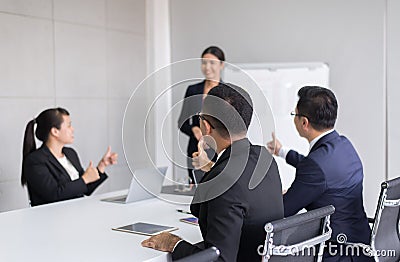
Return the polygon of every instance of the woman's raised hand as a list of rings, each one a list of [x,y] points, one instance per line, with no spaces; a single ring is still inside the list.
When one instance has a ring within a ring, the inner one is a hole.
[[[103,173],[105,172],[105,168],[110,165],[113,165],[117,163],[118,155],[117,153],[113,152],[111,152],[111,148],[112,147],[108,146],[106,153],[100,161],[97,167],[100,172]]]

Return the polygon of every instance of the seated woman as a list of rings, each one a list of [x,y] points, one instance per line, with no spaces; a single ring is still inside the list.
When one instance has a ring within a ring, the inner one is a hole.
[[[30,121],[27,125],[24,138],[21,182],[23,186],[27,186],[29,194],[31,206],[35,206],[89,195],[107,178],[105,171],[106,166],[117,163],[117,153],[112,153],[109,146],[106,153],[95,168],[91,160],[87,169],[83,170],[78,156],[75,150],[64,145],[73,143],[74,139],[74,131],[68,111],[62,108],[51,108],[40,113],[38,117]],[[34,125],[37,125],[35,134],[38,139],[44,143],[37,150],[34,135]]]

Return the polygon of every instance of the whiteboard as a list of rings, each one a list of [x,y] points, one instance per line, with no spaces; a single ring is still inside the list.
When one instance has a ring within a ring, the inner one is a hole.
[[[307,141],[299,136],[296,130],[293,121],[293,117],[289,113],[295,109],[298,100],[297,93],[300,88],[306,85],[317,85],[329,88],[329,66],[324,63],[315,62],[311,63],[258,63],[236,64],[226,64],[224,72],[224,81],[228,83],[232,83],[245,89],[249,92],[253,100],[254,112],[251,124],[249,128],[248,135],[250,141],[254,144],[264,145],[271,140],[271,132],[274,131],[277,137],[281,142],[283,146],[294,149],[300,153],[307,155],[309,150],[309,145]],[[286,164],[285,160],[279,157],[275,157],[281,176],[283,188],[287,189],[294,180],[295,169]],[[262,95],[256,90],[257,88],[262,94]]]

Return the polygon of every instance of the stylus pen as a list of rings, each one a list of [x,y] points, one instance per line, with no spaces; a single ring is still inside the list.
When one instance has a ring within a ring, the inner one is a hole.
[[[180,209],[176,209],[177,212],[188,214],[191,214],[191,212]]]

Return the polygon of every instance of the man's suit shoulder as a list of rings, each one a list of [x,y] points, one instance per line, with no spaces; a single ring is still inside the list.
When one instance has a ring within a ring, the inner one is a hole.
[[[250,158],[254,158],[258,165],[259,164],[263,163],[261,164],[267,163],[269,168],[265,168],[268,170],[273,170],[277,165],[275,158],[272,156],[264,146],[255,145],[251,145],[250,148]]]
[[[355,150],[352,144],[349,139],[348,140],[345,136],[339,135],[335,136],[333,136],[328,140],[324,140],[322,143],[318,144],[317,148],[311,150],[311,151],[308,156],[308,158],[310,158],[317,162],[319,162],[322,160],[329,160],[329,155],[331,155],[335,154],[339,152],[338,150],[345,148]]]
[[[250,148],[250,153],[252,153],[258,156],[263,159],[260,159],[260,161],[263,161],[274,160],[273,156],[272,156],[264,146],[256,145],[252,145],[251,143]]]

